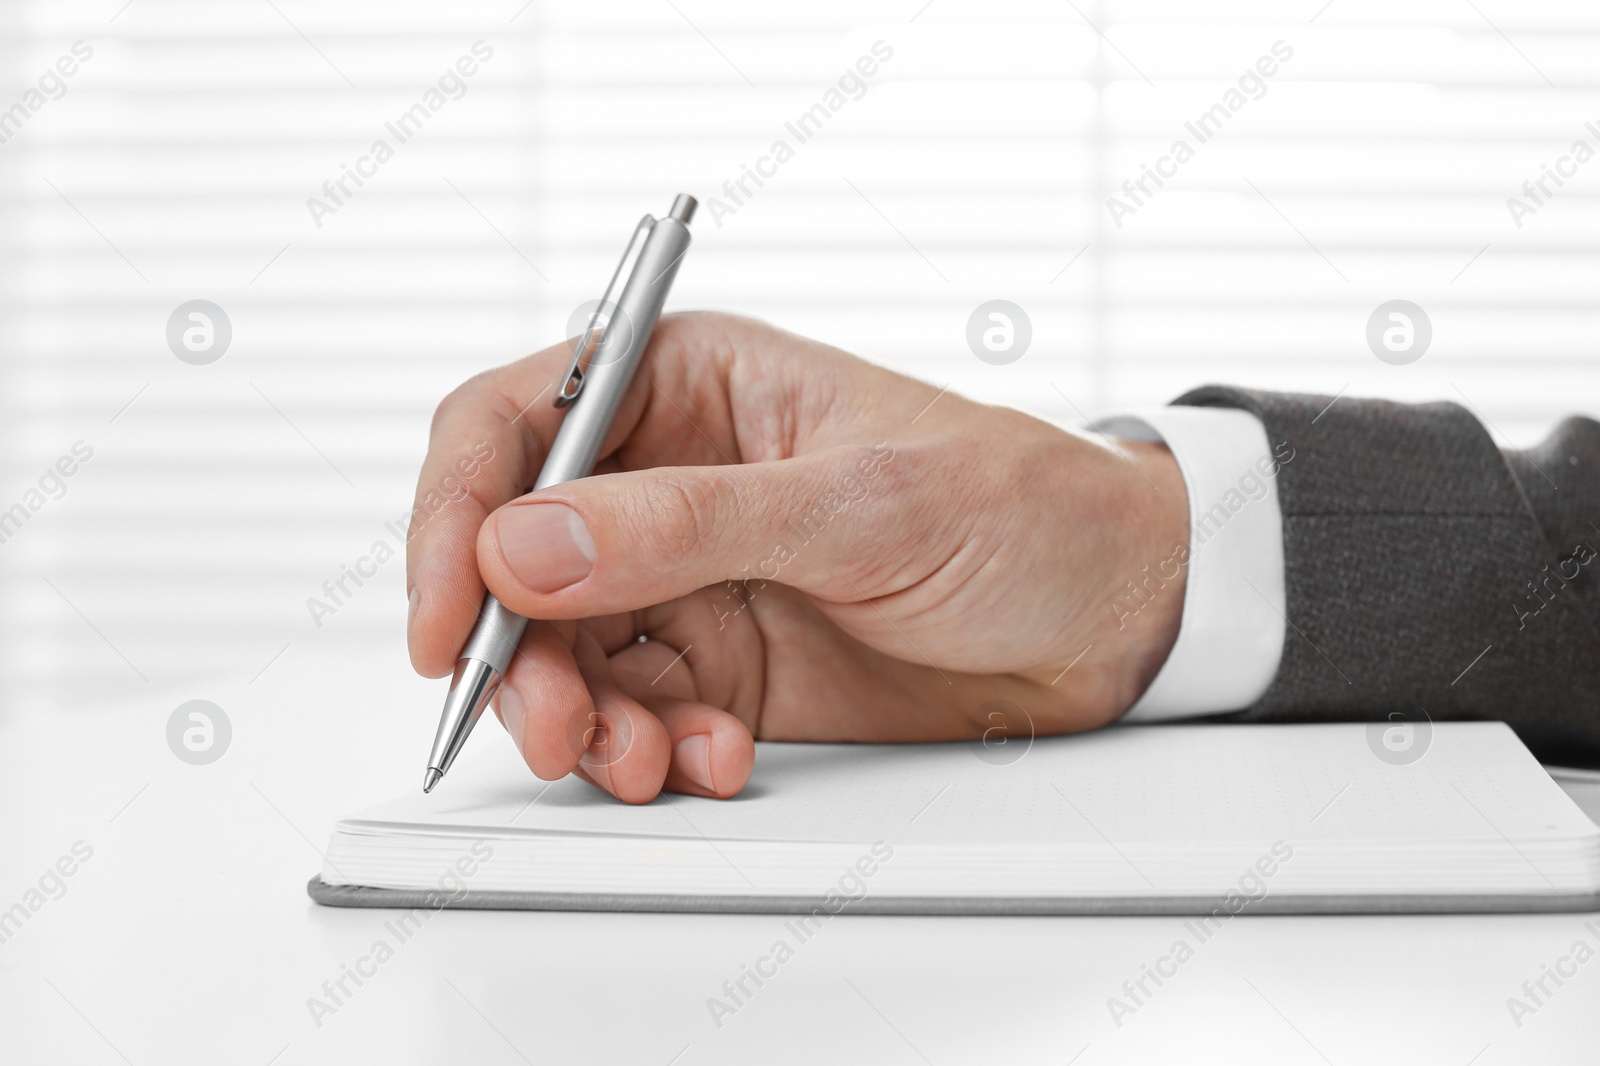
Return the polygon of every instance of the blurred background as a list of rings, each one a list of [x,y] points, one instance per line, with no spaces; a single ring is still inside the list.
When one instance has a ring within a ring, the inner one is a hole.
[[[1146,3],[925,0],[771,5],[693,0],[457,0],[451,3],[8,2],[0,10],[0,373],[0,511],[20,502],[30,513],[0,544],[0,655],[13,706],[80,707],[127,697],[158,723],[181,698],[277,707],[307,699],[334,672],[403,678],[404,560],[389,561],[332,615],[316,618],[306,602],[391,532],[409,507],[433,405],[463,378],[562,339],[578,305],[598,295],[632,226],[685,190],[704,202],[670,306],[754,314],[953,390],[1067,423],[1169,399],[1201,382],[1470,403],[1504,441],[1532,442],[1566,411],[1600,408],[1600,366],[1593,357],[1600,166],[1571,159],[1575,140],[1600,150],[1596,7],[1572,3]],[[1027,352],[1004,366],[978,360],[966,341],[969,315],[991,298],[1015,302],[1032,323]],[[1395,298],[1415,302],[1432,324],[1428,350],[1406,366],[1381,361],[1367,343],[1368,317]],[[200,366],[176,356],[168,322],[194,299],[217,306],[232,336]],[[789,128],[867,56],[876,62],[804,143]],[[408,681],[410,747],[430,736],[438,686]],[[1125,190],[1183,139],[1194,152],[1136,198]],[[358,186],[327,190],[383,139],[394,151]],[[794,150],[760,186],[733,187],[781,138]],[[403,144],[388,126],[440,88],[438,107]],[[79,441],[93,458],[29,496]],[[1197,137],[1191,125],[1231,93],[1237,106]],[[1563,179],[1524,190],[1567,156]]]

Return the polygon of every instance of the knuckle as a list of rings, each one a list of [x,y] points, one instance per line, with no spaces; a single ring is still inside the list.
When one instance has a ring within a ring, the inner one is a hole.
[[[670,474],[651,480],[643,497],[636,527],[637,540],[656,558],[676,559],[704,549],[716,536],[731,510],[730,503],[731,486],[720,476]]]
[[[886,441],[867,447],[851,446],[834,469],[833,482],[843,493],[852,513],[860,523],[895,528],[919,512],[928,496],[926,479],[923,473],[929,459],[918,446],[892,445]]]
[[[526,412],[526,406],[518,398],[516,380],[506,373],[506,368],[496,368],[473,376],[448,393],[435,408],[430,425],[430,438],[436,435],[454,416],[465,415],[468,422],[481,427],[510,425]]]
[[[488,373],[476,375],[459,385],[445,396],[435,408],[430,424],[430,436],[437,434],[441,426],[458,410],[470,408],[481,403],[484,395]]]

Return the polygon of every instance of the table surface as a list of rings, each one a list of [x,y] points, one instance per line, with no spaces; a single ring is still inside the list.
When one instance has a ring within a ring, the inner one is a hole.
[[[844,1061],[897,1063],[1040,1062],[1506,1063],[1600,1058],[1600,962],[1586,961],[1532,1012],[1514,1019],[1507,1001],[1583,941],[1600,949],[1600,922],[1591,915],[1312,917],[1245,917],[1227,924],[1131,1013],[1114,1019],[1107,1002],[1184,934],[1182,918],[899,918],[852,916],[830,922],[737,1006],[722,989],[786,935],[783,917],[442,911],[403,943],[386,926],[393,912],[318,908],[304,893],[334,818],[417,785],[442,684],[412,679],[397,651],[377,652],[356,671],[341,670],[332,650],[314,648],[253,680],[228,675],[105,693],[43,693],[0,714],[0,807],[8,817],[0,863],[0,909],[11,908],[79,841],[93,853],[0,948],[0,1054],[7,1062],[276,1064],[596,1061],[659,1064]],[[234,732],[227,753],[209,766],[186,765],[167,748],[165,725],[178,704],[199,697],[224,705]],[[337,1002],[323,991],[384,940],[393,952]],[[491,723],[471,743],[507,743]],[[737,1009],[713,1018],[712,996]]]

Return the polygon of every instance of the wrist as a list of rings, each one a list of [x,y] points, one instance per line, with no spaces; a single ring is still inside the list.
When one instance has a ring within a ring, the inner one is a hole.
[[[1111,441],[1106,444],[1117,455],[1113,462],[1120,475],[1108,483],[1105,509],[1108,541],[1116,546],[1097,569],[1097,597],[1085,606],[1086,640],[1094,649],[1085,656],[1085,666],[1092,657],[1096,665],[1083,679],[1094,684],[1099,714],[1107,723],[1121,716],[1142,696],[1169,657],[1181,629],[1190,549],[1188,494],[1179,465],[1165,444],[1134,441]]]
[[[1130,617],[1119,614],[1119,631],[1131,631],[1136,648],[1136,667],[1131,676],[1131,691],[1124,710],[1136,702],[1165,663],[1179,636],[1186,596],[1190,543],[1189,500],[1181,469],[1166,444],[1160,443],[1127,442],[1117,445],[1127,451],[1134,465],[1154,483],[1158,491],[1148,495],[1142,528],[1144,556],[1138,576],[1123,584],[1127,595],[1121,605],[1137,612]],[[1136,628],[1142,617],[1143,628]]]

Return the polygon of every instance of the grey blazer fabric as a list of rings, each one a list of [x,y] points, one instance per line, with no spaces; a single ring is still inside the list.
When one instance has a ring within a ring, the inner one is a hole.
[[[1276,476],[1283,521],[1288,626],[1279,671],[1267,692],[1239,718],[1254,721],[1380,720],[1397,711],[1410,718],[1506,720],[1542,761],[1600,765],[1600,424],[1585,418],[1567,419],[1538,448],[1502,453],[1473,414],[1453,403],[1406,405],[1384,401],[1273,393],[1213,386],[1187,393],[1177,404],[1247,409],[1263,420],[1271,447],[1287,440],[1295,454]]]

